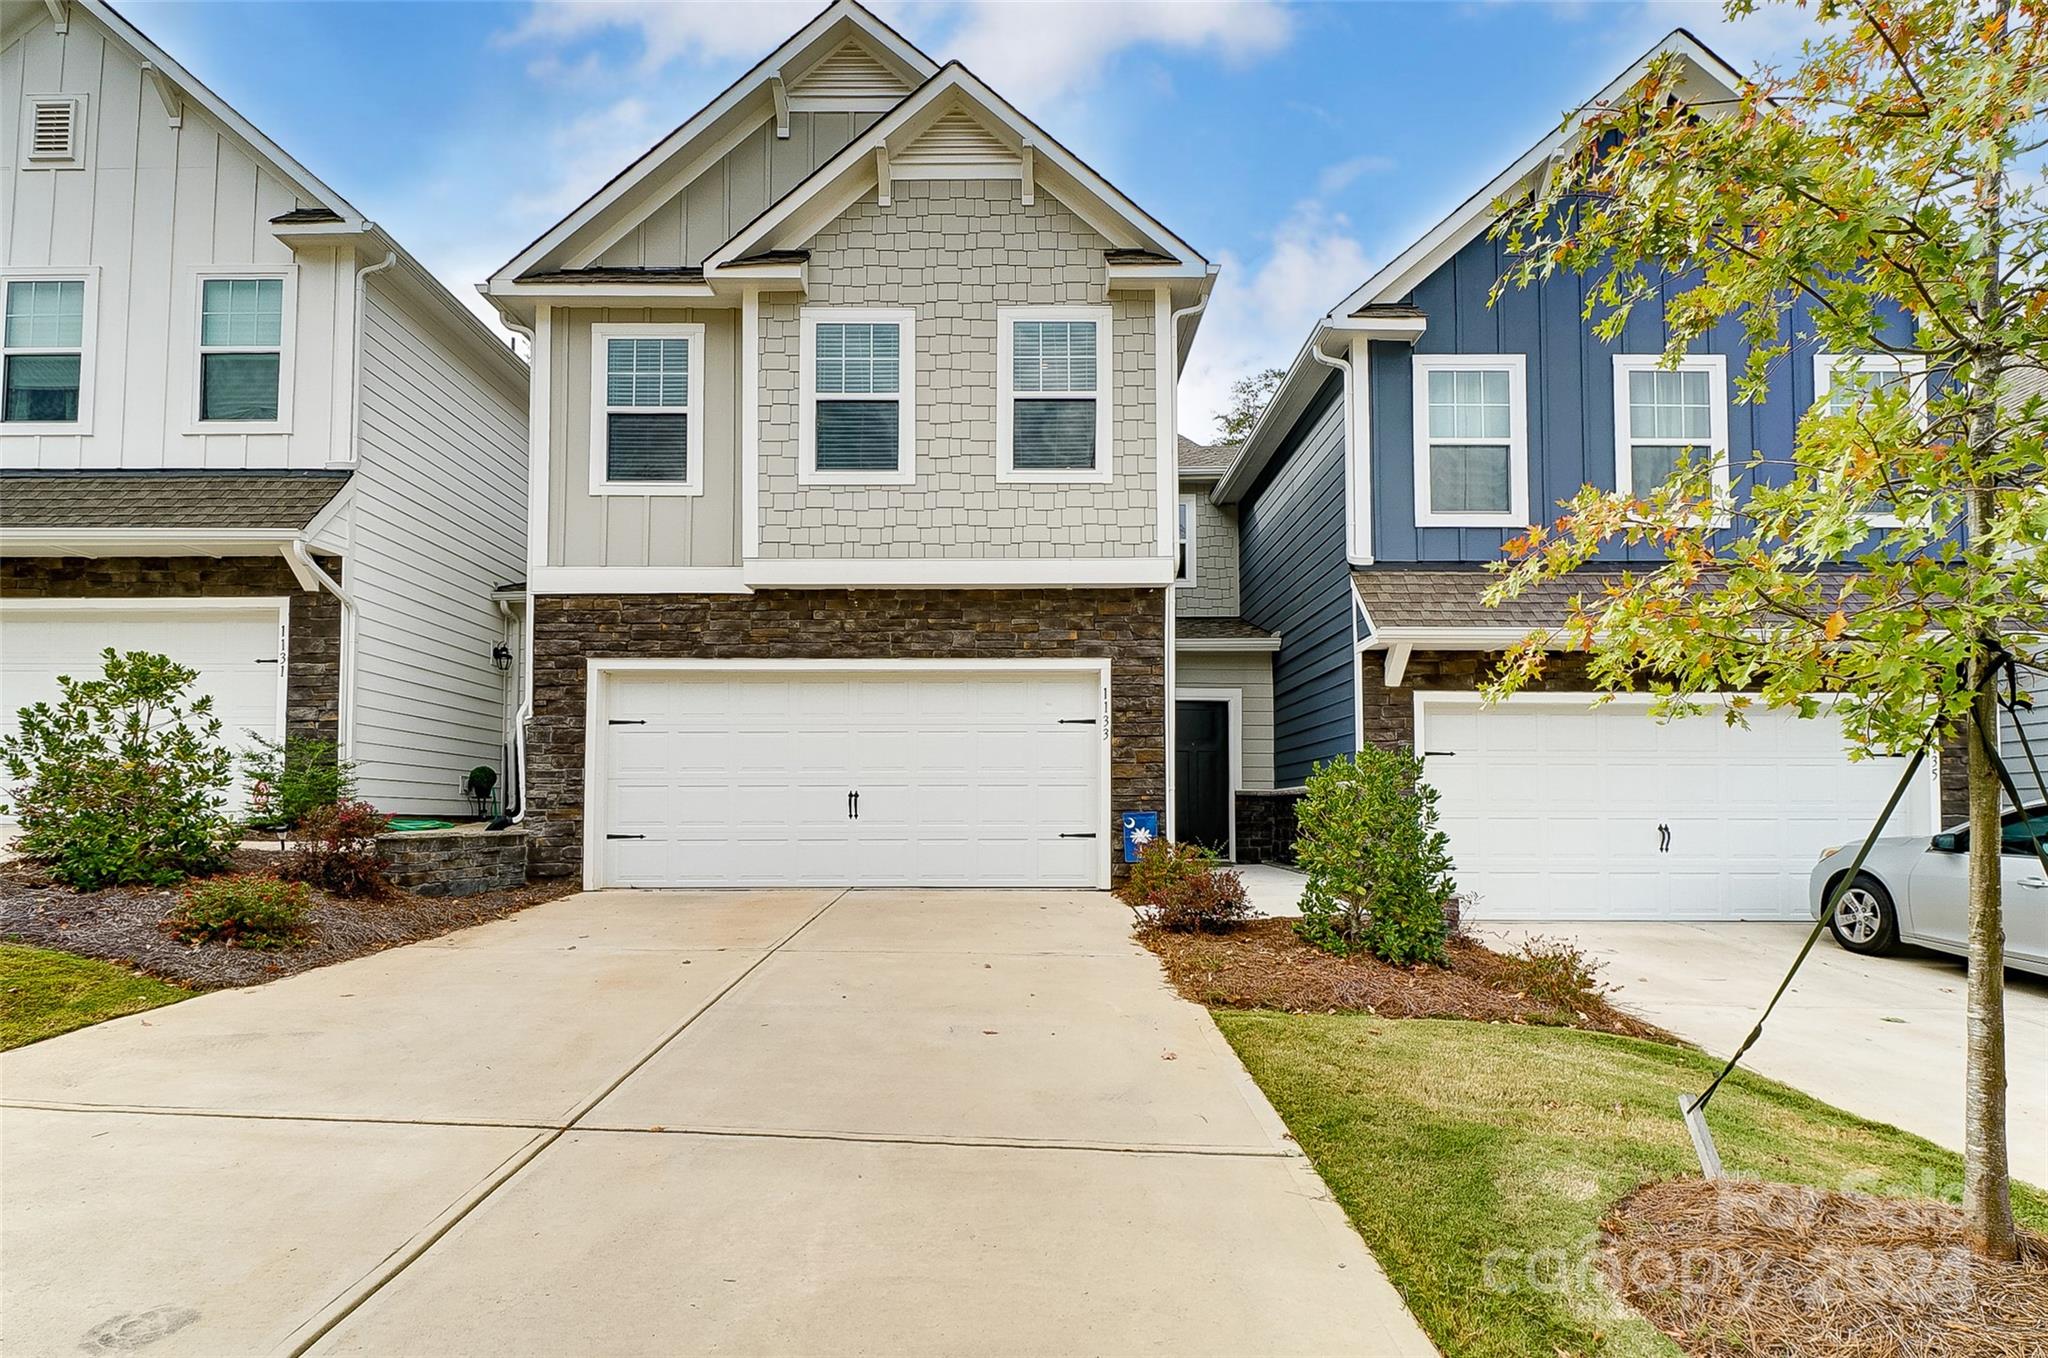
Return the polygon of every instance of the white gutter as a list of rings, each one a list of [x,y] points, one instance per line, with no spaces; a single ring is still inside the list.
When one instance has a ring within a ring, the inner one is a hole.
[[[364,325],[366,306],[366,280],[369,276],[389,269],[395,265],[398,257],[395,250],[389,250],[380,263],[359,268],[354,272],[353,315],[352,397],[350,407],[350,431],[347,452],[351,464],[360,464],[361,426],[361,407],[363,384]],[[374,224],[365,221],[363,229],[366,234],[374,229]]]
[[[1353,565],[1371,565],[1370,534],[1364,530],[1370,503],[1370,489],[1365,483],[1362,466],[1365,456],[1360,427],[1360,411],[1355,402],[1353,365],[1349,356],[1342,360],[1334,359],[1320,349],[1320,339],[1328,323],[1321,323],[1311,335],[1305,351],[1314,361],[1339,371],[1342,377],[1342,418],[1344,437],[1344,481],[1347,560]]]
[[[1177,732],[1175,693],[1177,685],[1177,608],[1174,588],[1170,585],[1164,592],[1165,599],[1163,680],[1165,685],[1163,718],[1164,752],[1164,813],[1160,821],[1169,840],[1177,836],[1175,755]],[[1169,422],[1166,436],[1174,452],[1174,477],[1161,488],[1166,523],[1173,524],[1178,513],[1179,377],[1180,373],[1178,327],[1183,319],[1200,315],[1207,307],[1212,289],[1205,287],[1195,304],[1169,312],[1166,338],[1174,347]]]

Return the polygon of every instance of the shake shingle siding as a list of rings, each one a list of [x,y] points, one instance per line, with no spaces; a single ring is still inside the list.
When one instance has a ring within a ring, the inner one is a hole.
[[[1352,641],[1345,525],[1343,408],[1340,383],[1334,373],[1304,412],[1240,507],[1241,616],[1260,627],[1283,635],[1283,647],[1274,657],[1274,780],[1279,787],[1299,786],[1318,762],[1353,750]]]

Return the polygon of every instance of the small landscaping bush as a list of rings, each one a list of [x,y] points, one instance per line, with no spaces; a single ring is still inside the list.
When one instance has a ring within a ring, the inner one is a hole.
[[[298,825],[294,848],[281,865],[279,875],[347,897],[377,897],[391,891],[377,857],[375,837],[382,832],[388,819],[367,802],[351,800],[311,810]]]
[[[242,948],[277,948],[289,945],[298,933],[310,904],[310,891],[304,883],[282,881],[265,875],[226,875],[188,887],[177,906],[165,918],[165,926],[174,936],[189,942],[219,942]]]
[[[233,766],[209,697],[187,697],[198,673],[159,654],[102,652],[103,674],[93,679],[59,678],[62,695],[55,704],[37,703],[19,710],[19,734],[0,738],[0,765],[19,786],[3,808],[19,821],[16,852],[46,867],[55,879],[83,891],[118,884],[168,885],[224,865],[237,837],[225,805]]]
[[[1526,940],[1512,959],[1512,982],[1532,1000],[1572,1013],[1582,1013],[1604,998],[1609,988],[1596,977],[1599,964],[1569,940],[1536,937]]]
[[[243,756],[242,765],[249,791],[249,821],[259,825],[296,826],[311,812],[355,797],[354,764],[340,758],[334,741],[297,735],[280,743],[256,737],[256,748]]]
[[[1250,905],[1239,874],[1220,867],[1215,855],[1198,845],[1154,840],[1144,847],[1118,895],[1137,912],[1142,925],[1174,932],[1223,932],[1243,924],[1250,916]]]
[[[1307,941],[1342,955],[1363,948],[1393,965],[1443,961],[1447,932],[1446,907],[1454,892],[1446,834],[1438,827],[1437,791],[1423,780],[1421,761],[1411,750],[1370,749],[1317,766],[1297,807],[1299,837],[1294,845],[1298,865],[1308,878],[1299,903],[1303,918],[1297,930]]]

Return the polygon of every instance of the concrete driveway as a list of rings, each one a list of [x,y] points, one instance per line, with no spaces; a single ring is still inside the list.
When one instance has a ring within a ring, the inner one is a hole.
[[[428,943],[110,1023],[0,1056],[0,1341],[9,1353],[555,1355],[565,1353],[1433,1353],[1374,1262],[1201,1009],[1172,997],[1110,898],[1095,893],[930,892],[590,893]]]
[[[1966,972],[1959,961],[1912,948],[1887,957],[1859,958],[1824,937],[1818,942],[1744,1065],[1854,1113],[1904,1128],[1959,1152],[1963,1142]],[[1510,948],[1529,935],[1572,939],[1599,961],[1621,1004],[1723,1058],[1741,1043],[1793,960],[1810,925],[1794,923],[1549,923],[1518,925],[1487,922],[1472,929],[1482,941]],[[2010,1148],[2013,1173],[2036,1184],[2048,1184],[2048,981],[2008,971],[2007,998]]]

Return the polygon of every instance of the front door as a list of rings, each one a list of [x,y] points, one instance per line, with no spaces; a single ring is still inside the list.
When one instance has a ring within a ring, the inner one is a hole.
[[[1180,841],[1198,843],[1226,856],[1231,850],[1231,786],[1229,706],[1225,701],[1183,700],[1176,703],[1176,834]]]

